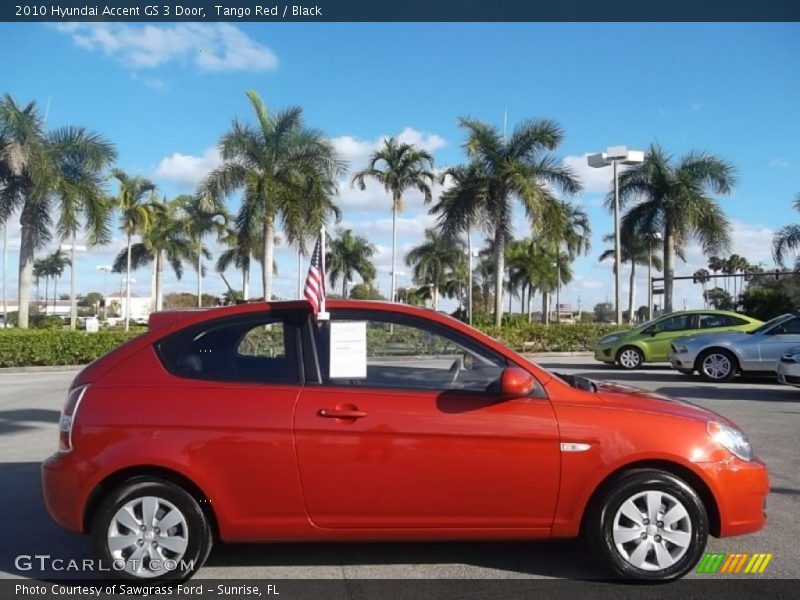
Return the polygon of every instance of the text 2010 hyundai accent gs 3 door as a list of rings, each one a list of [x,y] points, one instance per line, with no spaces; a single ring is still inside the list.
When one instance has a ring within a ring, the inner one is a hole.
[[[754,456],[746,436],[725,418],[690,404],[625,388],[551,374],[481,333],[449,317],[402,305],[332,300],[329,321],[316,323],[306,302],[245,304],[221,309],[154,314],[150,331],[86,367],[75,379],[60,420],[60,450],[43,465],[43,492],[49,513],[61,526],[91,534],[96,555],[117,574],[137,578],[187,578],[201,567],[215,541],[493,539],[566,538],[584,534],[613,576],[660,579],[680,577],[693,567],[703,552],[708,537],[744,534],[763,528],[768,481],[766,466]]]

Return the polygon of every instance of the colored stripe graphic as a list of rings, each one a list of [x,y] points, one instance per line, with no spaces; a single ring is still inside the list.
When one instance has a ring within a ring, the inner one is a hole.
[[[762,574],[773,557],[774,553],[733,553],[729,554],[725,553],[706,553],[698,565],[696,572],[707,574],[737,574],[741,573],[750,574]]]

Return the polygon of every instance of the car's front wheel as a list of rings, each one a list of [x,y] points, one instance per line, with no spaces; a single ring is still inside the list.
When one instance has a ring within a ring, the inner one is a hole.
[[[623,368],[629,370],[637,369],[642,365],[644,358],[642,352],[637,348],[633,346],[624,346],[619,352],[617,358],[617,364]]]
[[[152,580],[161,579],[180,581],[190,578],[205,562],[211,550],[213,537],[208,519],[196,499],[184,489],[168,481],[154,478],[136,477],[124,483],[105,498],[92,522],[91,533],[94,552],[103,565],[116,575],[127,578]]]
[[[732,380],[736,372],[736,359],[730,352],[720,349],[711,349],[702,353],[697,360],[697,369],[702,379],[711,382],[727,382]]]
[[[585,531],[598,557],[614,576],[625,578],[664,580],[679,578],[693,568],[705,550],[708,534],[708,518],[704,505],[696,492],[681,479],[664,471],[649,469],[630,470],[616,480],[589,511]]]

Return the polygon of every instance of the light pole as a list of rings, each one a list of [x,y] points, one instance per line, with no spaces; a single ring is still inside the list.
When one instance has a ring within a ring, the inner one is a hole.
[[[618,164],[628,165],[641,164],[644,160],[644,151],[630,150],[625,146],[613,146],[607,148],[605,152],[588,155],[588,165],[594,168],[613,167],[614,198],[613,211],[615,241],[614,245],[615,259],[614,263],[615,271],[615,300],[616,324],[622,324],[622,315],[620,299],[620,282],[621,248],[619,221],[619,195]]]
[[[107,319],[107,281],[108,273],[113,271],[113,265],[100,265],[96,267],[96,269],[104,272],[103,295],[103,320],[106,321]]]
[[[66,251],[70,251],[70,329],[75,331],[77,323],[77,311],[76,288],[76,268],[75,263],[76,259],[75,255],[76,251],[86,251],[86,246],[82,245],[76,245],[74,233],[71,239],[71,244],[61,244],[60,249]]]

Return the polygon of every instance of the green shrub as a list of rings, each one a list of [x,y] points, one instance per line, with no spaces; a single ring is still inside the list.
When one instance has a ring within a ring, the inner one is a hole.
[[[89,333],[82,331],[32,329],[27,330],[0,330],[0,367],[71,365],[87,364],[125,342],[137,336],[137,332],[104,332]]]
[[[574,352],[591,351],[594,343],[598,338],[612,332],[628,329],[629,326],[587,323],[571,324],[553,324],[547,325],[536,323],[525,323],[507,327],[484,326],[479,328],[485,333],[518,351],[541,352]]]

